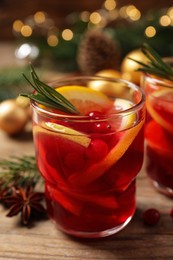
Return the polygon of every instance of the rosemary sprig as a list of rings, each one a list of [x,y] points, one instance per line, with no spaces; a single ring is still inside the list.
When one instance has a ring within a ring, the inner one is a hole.
[[[0,194],[4,189],[9,189],[14,186],[17,187],[26,187],[30,184],[33,188],[41,179],[41,177],[38,171],[36,164],[35,157],[33,156],[22,156],[20,157],[15,157],[12,159],[4,159],[0,160]]]
[[[35,71],[34,67],[31,64],[31,75],[32,81],[28,79],[28,78],[24,73],[23,75],[24,77],[31,86],[32,86],[35,91],[34,93],[21,93],[20,95],[28,98],[34,101],[47,107],[48,107],[60,110],[61,111],[72,114],[79,114],[78,110],[62,95],[50,86],[40,80],[38,76]]]
[[[130,57],[128,58],[138,63],[138,64],[142,66],[138,68],[137,71],[141,71],[148,74],[157,76],[165,79],[172,80],[173,80],[173,70],[170,65],[163,61],[163,60],[159,54],[150,46],[147,44],[145,42],[141,48],[142,53],[145,55],[148,60],[147,64]]]

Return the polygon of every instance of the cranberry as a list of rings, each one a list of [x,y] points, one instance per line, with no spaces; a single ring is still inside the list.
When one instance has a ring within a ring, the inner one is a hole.
[[[100,133],[108,133],[110,131],[111,127],[107,122],[101,122],[99,123],[94,123],[92,128],[93,132]]]
[[[107,122],[100,122],[96,123],[97,122],[93,123],[92,128],[92,132],[97,133],[108,133],[110,131],[111,127],[111,125]],[[103,117],[103,114],[101,112],[97,111],[92,111],[88,113],[88,115],[91,119],[95,120],[99,120],[102,115]]]
[[[86,151],[87,158],[88,156],[89,158],[97,161],[103,159],[106,155],[108,152],[108,147],[106,143],[103,140],[97,139],[93,140],[92,140]]]
[[[173,207],[170,212],[170,215],[173,219]]]
[[[92,118],[93,119],[100,119],[100,116],[104,116],[103,115],[101,112],[97,111],[92,111],[88,113],[88,116]]]
[[[145,223],[149,225],[155,225],[159,222],[160,218],[160,214],[159,211],[153,208],[149,208],[151,209],[146,210],[143,215],[144,224]]]

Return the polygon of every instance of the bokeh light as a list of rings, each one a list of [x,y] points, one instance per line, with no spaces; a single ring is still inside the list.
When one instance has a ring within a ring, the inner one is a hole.
[[[34,19],[37,24],[41,24],[45,22],[46,18],[46,16],[44,12],[40,11],[36,12],[34,15]]]
[[[101,19],[101,15],[97,12],[93,12],[92,14],[91,12],[90,18],[90,22],[94,24],[99,24],[100,23],[102,18]]]
[[[16,32],[21,32],[21,29],[23,25],[23,22],[20,20],[15,20],[13,23],[13,30]]]
[[[21,29],[21,33],[24,37],[28,37],[32,35],[32,28],[28,25],[23,25]]]
[[[62,38],[67,41],[69,41],[73,38],[73,34],[72,30],[68,29],[64,29],[62,32]]]
[[[148,26],[145,30],[145,35],[150,38],[154,37],[156,34],[156,29],[152,26]]]
[[[48,45],[53,47],[57,46],[59,41],[58,42],[58,37],[56,35],[52,34],[53,35],[49,35],[47,39],[47,41]]]
[[[116,7],[116,1],[114,0],[106,0],[104,4],[105,9],[108,9],[106,10],[111,11],[115,9]]]

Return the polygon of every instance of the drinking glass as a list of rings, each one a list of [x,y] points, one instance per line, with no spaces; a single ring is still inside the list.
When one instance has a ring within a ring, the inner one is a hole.
[[[140,170],[143,162],[144,142],[145,95],[142,89],[131,83],[124,80],[99,77],[75,77],[59,82],[53,82],[52,85],[58,91],[66,89],[63,93],[74,102],[82,113],[78,115],[69,114],[47,108],[32,101],[33,125],[33,134],[38,168],[45,181],[45,194],[49,216],[56,224],[59,229],[66,233],[79,237],[83,237],[92,238],[109,236],[123,229],[129,222],[134,214],[136,208],[135,191],[136,187],[135,183],[136,177]]]
[[[144,75],[142,82],[143,87],[144,86],[146,94],[146,105],[148,113],[145,134],[147,146],[147,165],[146,167],[147,173],[152,182],[154,186],[159,191],[169,196],[173,196],[173,82],[163,79],[154,77],[150,75]]]

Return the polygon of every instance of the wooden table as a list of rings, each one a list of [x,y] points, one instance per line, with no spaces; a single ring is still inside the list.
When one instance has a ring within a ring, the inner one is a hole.
[[[137,208],[135,216],[126,228],[115,235],[111,237],[107,238],[92,240],[81,240],[72,238],[64,234],[57,230],[51,221],[47,220],[36,222],[34,226],[29,228],[25,227],[21,227],[18,223],[18,217],[8,218],[4,215],[8,212],[0,205],[0,260],[13,260],[11,259],[24,260],[64,260],[68,259],[79,260],[94,260],[136,259],[173,259],[173,220],[169,215],[170,210],[173,205],[172,200],[156,192],[146,177],[145,164],[137,179]],[[25,154],[29,155],[34,154],[32,136],[30,132],[23,135],[18,138],[11,138],[0,131],[0,158],[9,156]],[[161,213],[161,220],[157,226],[150,227],[143,224],[141,216],[145,209],[152,207],[159,209]]]
[[[145,163],[137,179],[137,208],[135,216],[126,228],[112,237],[94,240],[85,240],[73,239],[57,230],[53,224],[49,220],[38,222],[31,228],[21,227],[18,223],[18,217],[8,218],[5,216],[7,212],[0,204],[0,260],[37,260],[65,260],[69,259],[76,260],[96,260],[137,259],[173,259],[173,220],[169,215],[170,210],[173,206],[172,200],[156,192],[146,177],[145,170]],[[34,151],[31,132],[29,131],[18,138],[11,138],[0,131],[0,158],[17,155],[33,155]],[[10,44],[0,43],[0,54],[1,52],[0,68],[16,65],[16,61],[14,55],[15,46]],[[153,227],[148,227],[143,224],[141,216],[145,209],[152,207],[157,208],[161,213],[161,219],[158,225]]]

